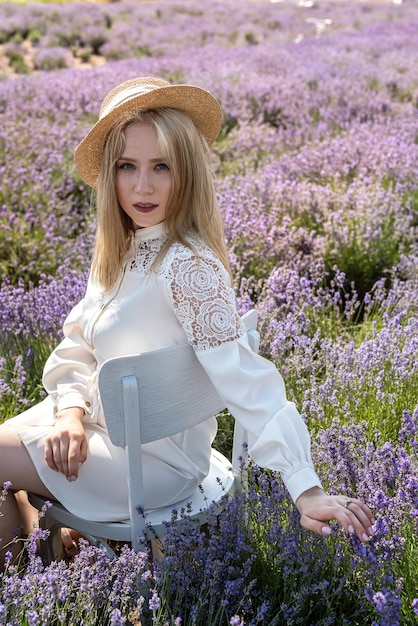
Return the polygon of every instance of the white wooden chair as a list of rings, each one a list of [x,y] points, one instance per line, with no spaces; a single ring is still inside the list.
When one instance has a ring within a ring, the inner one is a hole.
[[[47,562],[53,559],[52,547],[53,535],[62,527],[68,527],[78,531],[94,544],[104,546],[110,557],[115,555],[107,540],[130,543],[135,551],[146,549],[146,541],[164,536],[166,529],[165,522],[171,521],[173,509],[190,511],[188,518],[196,518],[200,524],[205,524],[209,504],[215,503],[220,509],[225,495],[231,495],[245,487],[246,434],[239,424],[235,422],[232,458],[232,462],[219,452],[213,449],[209,474],[192,496],[174,505],[153,510],[144,510],[142,461],[138,441],[142,444],[164,438],[193,427],[223,410],[225,406],[189,345],[185,344],[132,356],[113,358],[104,363],[99,374],[99,389],[110,439],[114,445],[125,447],[127,451],[130,519],[123,522],[96,522],[82,519],[72,514],[55,500],[43,520],[43,526],[51,530],[43,556]],[[259,335],[256,329],[258,314],[254,309],[243,316],[251,349],[258,351]],[[30,502],[40,510],[47,499],[30,493]]]

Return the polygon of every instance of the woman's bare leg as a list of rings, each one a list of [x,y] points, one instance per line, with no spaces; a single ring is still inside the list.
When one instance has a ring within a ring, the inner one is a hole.
[[[25,535],[29,535],[34,529],[39,527],[39,513],[37,509],[30,504],[27,493],[27,492],[22,490],[14,493],[17,503],[21,520],[22,526],[22,531]]]
[[[4,562],[4,548],[17,536],[21,536],[23,527],[26,532],[33,524],[37,525],[37,519],[35,519],[35,511],[28,501],[24,493],[20,493],[16,499],[16,492],[25,491],[31,491],[47,497],[52,497],[40,479],[29,455],[18,435],[21,428],[7,423],[0,425],[0,489],[7,480],[13,484],[0,508],[0,572],[3,568]],[[15,557],[21,550],[21,544],[12,544],[7,548]]]

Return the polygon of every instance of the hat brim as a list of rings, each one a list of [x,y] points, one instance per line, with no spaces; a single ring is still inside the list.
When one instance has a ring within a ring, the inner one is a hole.
[[[75,149],[75,165],[82,179],[94,188],[101,168],[101,161],[107,134],[120,116],[131,111],[143,111],[152,109],[169,108],[180,109],[188,114],[209,145],[213,143],[220,131],[222,120],[222,112],[219,104],[211,93],[201,88],[189,85],[169,85],[155,88],[151,91],[133,97],[112,109],[108,114],[97,122]]]

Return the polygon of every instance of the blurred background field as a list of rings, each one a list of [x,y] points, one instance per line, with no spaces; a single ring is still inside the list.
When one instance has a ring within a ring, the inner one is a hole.
[[[0,3],[0,275],[0,409],[3,420],[19,412],[44,396],[40,382],[44,360],[61,336],[61,325],[71,306],[82,296],[91,256],[94,217],[89,190],[74,170],[72,156],[75,145],[95,120],[103,96],[114,84],[137,75],[157,75],[173,82],[191,82],[211,90],[220,101],[224,112],[222,131],[214,147],[213,162],[240,312],[256,305],[261,317],[262,353],[275,362],[312,433],[314,459],[326,489],[357,494],[369,502],[376,515],[376,537],[365,549],[336,528],[327,542],[298,530],[296,513],[274,474],[254,469],[248,526],[239,528],[240,508],[231,509],[209,545],[200,545],[199,567],[192,571],[186,543],[172,542],[186,586],[168,560],[157,584],[162,599],[158,619],[175,621],[177,607],[184,624],[228,624],[236,613],[249,624],[416,624],[418,619],[418,365],[418,73],[418,4],[413,0],[402,3],[217,1],[170,0],[127,3],[37,4]],[[230,418],[222,416],[216,443],[226,452],[230,446]],[[229,541],[230,561],[222,576],[213,563],[225,561]]]

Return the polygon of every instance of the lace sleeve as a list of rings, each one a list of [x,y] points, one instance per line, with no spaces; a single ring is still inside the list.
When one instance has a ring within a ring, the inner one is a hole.
[[[187,336],[189,343],[197,350],[207,350],[218,346],[223,343],[235,340],[245,333],[243,324],[236,310],[234,289],[230,286],[228,273],[213,252],[205,248],[199,251],[199,256],[195,255],[190,249],[184,246],[175,245],[168,254],[168,266],[166,272],[168,292],[175,314]]]

